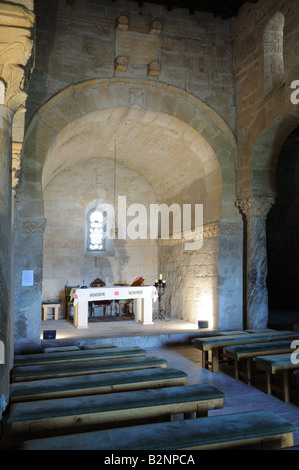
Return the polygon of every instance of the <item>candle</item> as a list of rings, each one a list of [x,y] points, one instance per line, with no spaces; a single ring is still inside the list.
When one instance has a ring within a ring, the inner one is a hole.
[[[162,274],[160,274],[159,279],[162,280]]]
[[[158,279],[155,279],[155,283],[158,283]]]

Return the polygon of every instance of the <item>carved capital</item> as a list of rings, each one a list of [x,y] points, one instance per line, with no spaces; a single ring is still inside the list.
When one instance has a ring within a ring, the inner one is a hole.
[[[30,72],[32,67],[32,62],[33,40],[31,39],[34,22],[34,14],[26,9],[22,7],[10,4],[0,4],[0,79],[2,83],[1,92],[1,103],[15,111],[21,107],[25,107],[27,95],[24,90],[26,79]],[[3,82],[6,86],[3,90]]]
[[[251,196],[246,198],[237,200],[236,205],[246,217],[266,217],[270,209],[274,202],[274,198],[268,197],[263,197]]]

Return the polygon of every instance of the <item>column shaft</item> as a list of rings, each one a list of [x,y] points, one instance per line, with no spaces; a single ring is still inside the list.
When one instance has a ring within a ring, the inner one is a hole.
[[[11,166],[12,156],[11,127],[13,114],[10,109],[0,104],[0,208],[0,284],[1,288],[0,299],[0,339],[4,345],[4,361],[0,361],[0,419],[8,401],[9,389],[9,377],[12,351],[10,347],[11,331],[13,321],[11,317],[11,252],[12,248],[11,219]]]
[[[246,287],[246,328],[255,329],[266,328],[268,321],[268,294],[266,282],[267,274],[267,253],[266,230],[266,217],[269,210],[275,199],[268,197],[257,197],[253,196],[236,201],[236,204],[246,217],[247,225],[247,231],[246,236],[247,240],[246,247]]]

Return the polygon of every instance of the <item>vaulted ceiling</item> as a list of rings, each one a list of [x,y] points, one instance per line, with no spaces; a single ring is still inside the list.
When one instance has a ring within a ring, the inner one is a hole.
[[[168,11],[172,11],[176,7],[186,9],[188,9],[189,13],[192,14],[196,11],[200,11],[210,13],[215,16],[220,16],[224,19],[227,19],[237,15],[240,8],[243,4],[248,3],[257,3],[257,0],[145,0],[135,0],[139,5],[141,7],[146,3],[161,5],[165,5]]]

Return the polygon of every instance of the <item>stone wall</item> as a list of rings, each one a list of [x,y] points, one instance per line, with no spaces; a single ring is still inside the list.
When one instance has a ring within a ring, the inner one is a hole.
[[[12,250],[12,241],[11,198],[11,180],[10,176],[11,162],[11,126],[13,114],[10,109],[4,106],[0,106],[0,169],[1,167],[0,178],[0,244],[1,248],[0,255],[0,283],[1,287],[0,302],[0,339],[1,343],[0,362],[0,420],[3,412],[8,402],[9,376],[13,358],[12,356],[13,350],[11,342],[13,338],[13,315],[11,285],[11,274],[12,262],[11,258]]]
[[[14,336],[13,321],[14,313],[13,288],[14,266],[13,234],[14,228],[14,209],[13,205],[15,193],[15,186],[16,182],[14,172],[16,165],[13,161],[18,153],[17,159],[19,163],[20,144],[18,150],[14,145],[13,139],[15,134],[13,128],[15,116],[20,114],[24,115],[24,109],[26,98],[25,86],[30,75],[32,47],[33,46],[32,35],[34,27],[34,15],[32,11],[33,5],[31,0],[17,2],[13,0],[10,4],[1,2],[0,7],[0,283],[1,287],[0,302],[0,419],[9,399],[9,393],[10,371],[13,365],[14,349]]]
[[[299,118],[299,108],[291,102],[291,83],[298,78],[299,71],[298,66],[299,28],[298,21],[298,2],[292,2],[285,0],[260,0],[254,5],[244,5],[237,18],[232,21],[233,53],[233,59],[236,88],[238,151],[237,189],[238,197],[244,197],[253,195],[275,196],[275,172],[277,157],[288,135],[297,127]]]
[[[99,78],[136,78],[153,80],[180,88],[201,99],[224,119],[231,128],[235,130],[235,113],[234,90],[232,70],[232,52],[230,45],[230,23],[208,14],[196,12],[191,16],[187,9],[174,8],[170,13],[163,5],[150,5],[145,2],[141,10],[135,1],[118,1],[103,0],[99,2],[84,0],[77,0],[71,5],[63,0],[44,0],[35,2],[35,8],[37,29],[36,34],[36,66],[31,79],[30,92],[27,102],[27,123],[42,105],[59,91],[73,83]],[[157,73],[150,71],[152,62]]]
[[[242,327],[242,239],[241,217],[235,206],[235,201],[254,196],[271,197],[275,195],[274,175],[277,157],[285,139],[299,123],[298,107],[290,102],[291,82],[298,79],[297,55],[298,51],[298,3],[285,0],[260,0],[255,4],[244,4],[237,18],[227,21],[197,12],[190,16],[187,10],[174,9],[170,13],[163,6],[144,4],[142,9],[133,1],[104,1],[81,0],[68,4],[63,0],[34,2],[37,17],[36,36],[36,59],[27,99],[26,134],[16,214],[16,335],[24,344],[30,338],[39,341],[41,296],[58,296],[59,285],[72,280],[62,273],[58,283],[54,279],[55,260],[60,259],[56,253],[51,261],[48,249],[57,243],[51,223],[50,198],[45,198],[48,183],[69,174],[69,169],[97,158],[106,158],[115,139],[124,138],[120,164],[131,169],[133,159],[139,164],[138,173],[149,182],[157,201],[171,203],[176,194],[182,203],[204,202],[206,210],[205,224],[215,224],[218,228],[217,235],[206,239],[201,252],[185,253],[181,244],[160,245],[159,250],[160,268],[171,283],[168,296],[176,315],[194,320],[197,308],[208,292],[212,292],[215,325],[225,328]],[[82,133],[77,132],[77,143],[71,139],[70,129],[78,130],[89,113],[89,125],[83,130],[89,138],[88,152],[80,147]],[[34,269],[35,283],[31,290],[20,287],[22,269]],[[108,119],[100,133],[89,134],[94,111]],[[116,124],[111,121],[112,111],[117,107],[124,112],[124,119]],[[85,258],[75,275],[79,283],[86,277]],[[106,146],[101,154],[95,154],[101,140]],[[43,274],[54,290],[47,291],[43,281]],[[62,135],[65,147],[56,146]],[[170,187],[169,200],[164,201]],[[68,186],[60,180],[60,187]]]
[[[267,254],[266,223],[267,214],[275,200],[276,190],[275,178],[277,158],[286,139],[299,124],[299,108],[291,99],[293,81],[298,79],[298,48],[299,42],[298,3],[284,0],[260,0],[254,5],[243,5],[237,18],[232,21],[233,56],[236,92],[237,126],[238,143],[237,188],[238,206],[242,208],[246,223],[246,242],[244,256],[246,267],[244,282],[247,303],[246,308],[246,327],[255,328],[267,326],[268,308],[267,275],[268,271]]]
[[[217,225],[212,224],[208,226],[205,226],[202,241],[202,247],[198,250],[186,250],[184,243],[175,240],[167,241],[159,241],[160,248],[159,249],[160,271],[167,282],[167,286],[163,300],[165,312],[169,314],[176,311],[176,316],[186,321],[195,322],[199,320],[208,321],[210,328],[218,327],[218,300],[219,270],[219,251],[218,230]]]
[[[87,252],[85,239],[86,217],[88,210],[94,206],[106,203],[113,205],[116,196],[116,208],[118,195],[126,195],[127,209],[131,205],[137,203],[142,204],[149,215],[149,205],[156,202],[155,194],[146,180],[136,173],[121,165],[114,166],[113,162],[105,160],[91,160],[87,163],[75,165],[61,172],[49,182],[44,191],[44,197],[46,226],[44,234],[43,269],[43,283],[42,296],[44,300],[54,298],[64,300],[64,285],[78,286],[83,284],[88,285],[99,276],[108,286],[124,281],[130,284],[138,276],[143,276],[146,280],[146,284],[153,285],[155,279],[158,275],[158,250],[156,240],[144,239],[133,240],[129,237],[125,240],[117,239],[113,240],[113,254],[109,256],[97,256]],[[139,217],[137,212],[135,216],[127,216],[128,225]],[[114,195],[114,176],[116,176],[116,192]],[[136,236],[142,229],[136,225]],[[150,226],[145,219],[145,225]]]

